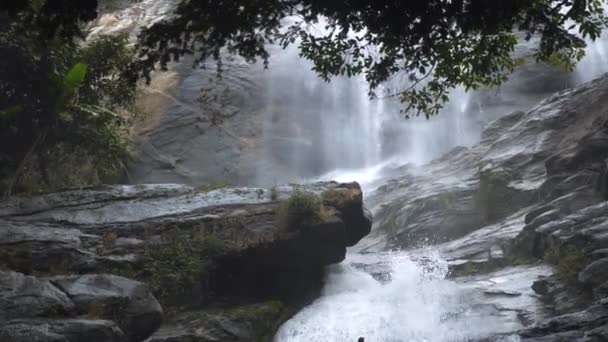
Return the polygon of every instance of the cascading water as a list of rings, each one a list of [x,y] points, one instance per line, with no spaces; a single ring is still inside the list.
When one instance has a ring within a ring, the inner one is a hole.
[[[399,252],[369,255],[351,254],[343,263],[329,267],[323,296],[283,325],[275,337],[275,342],[299,342],[356,341],[362,336],[367,341],[400,342],[462,342],[485,338],[492,335],[505,334],[498,342],[511,342],[520,341],[517,337],[507,334],[522,328],[516,310],[500,309],[499,300],[483,294],[501,291],[521,291],[518,306],[531,308],[538,305],[530,287],[530,273],[516,271],[509,274],[498,274],[494,278],[476,279],[460,282],[446,280],[447,264],[440,259],[436,251],[425,250],[407,254]],[[533,276],[547,274],[549,269],[536,268]]]
[[[356,341],[363,336],[366,341],[459,342],[482,340],[491,336],[504,335],[491,341],[519,341],[519,337],[509,334],[523,328],[520,318],[496,311],[491,298],[482,294],[493,286],[505,286],[500,290],[512,290],[514,286],[520,296],[517,306],[531,308],[539,305],[529,287],[534,279],[517,279],[518,275],[525,277],[526,272],[515,271],[498,279],[470,279],[463,282],[444,279],[448,267],[433,251],[420,261],[415,257],[416,252],[397,252],[385,254],[363,254],[351,253],[343,263],[328,268],[325,286],[322,297],[304,309],[282,326],[275,338],[276,342]],[[411,162],[425,162],[458,145],[469,145],[478,141],[482,124],[475,121],[481,118],[471,113],[495,117],[501,115],[498,111],[506,109],[510,111],[525,109],[525,105],[540,99],[545,93],[540,93],[514,105],[506,101],[479,101],[479,94],[469,94],[457,89],[452,95],[452,100],[437,118],[427,121],[405,121],[397,119],[384,112],[367,120],[378,120],[378,124],[372,125],[380,130],[372,133],[381,138],[373,138],[380,143],[380,158],[384,162],[364,170],[339,170],[328,173],[323,178],[337,179],[341,181],[358,180],[370,189],[370,182],[375,178],[382,177],[382,168],[391,159],[401,164]],[[608,71],[606,41],[589,42],[586,57],[572,74],[560,78],[563,88],[590,80]],[[518,88],[527,78],[517,79],[517,73],[506,87]],[[390,139],[384,139],[382,127],[391,127]],[[546,269],[536,269],[531,273],[538,275],[552,272]],[[374,269],[380,267],[384,278],[376,279],[378,274]],[[507,89],[503,97],[518,98]],[[543,308],[532,309],[540,318]],[[384,103],[384,110],[395,104]]]

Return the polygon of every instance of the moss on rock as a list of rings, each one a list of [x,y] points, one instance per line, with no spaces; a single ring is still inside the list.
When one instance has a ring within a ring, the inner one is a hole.
[[[163,237],[161,244],[149,246],[144,251],[143,255],[144,259],[142,272],[144,280],[150,285],[154,293],[164,307],[168,309],[182,305],[192,304],[192,298],[203,300],[210,295],[204,292],[209,289],[209,276],[216,266],[216,260],[229,251],[229,245],[213,235],[202,238],[193,239],[176,236]]]
[[[484,222],[491,222],[502,217],[506,213],[511,212],[510,207],[513,204],[510,199],[512,191],[509,185],[513,178],[512,174],[508,170],[501,168],[494,168],[489,164],[480,167],[479,174],[479,187],[474,197],[476,210]]]

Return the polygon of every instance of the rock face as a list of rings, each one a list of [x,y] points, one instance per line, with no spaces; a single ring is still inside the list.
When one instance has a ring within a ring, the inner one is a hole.
[[[248,341],[272,336],[279,323],[295,308],[313,297],[321,285],[324,266],[344,260],[347,247],[356,243],[371,230],[371,218],[362,205],[362,193],[358,184],[341,184],[330,182],[301,186],[283,186],[270,189],[241,188],[212,190],[179,185],[108,186],[30,197],[14,197],[0,203],[0,269],[11,270],[0,272],[0,340],[21,341],[141,341],[154,334],[150,341],[188,341],[188,339],[216,341]],[[183,327],[180,338],[170,338],[177,327]],[[293,220],[294,213],[305,212],[309,216]],[[156,333],[163,319],[167,324]]]
[[[0,340],[5,341],[14,341],[18,342],[22,341],[35,342],[67,342],[88,341],[93,342],[124,341],[128,341],[120,329],[112,321],[81,319],[24,319],[22,320],[14,320],[0,323]]]
[[[369,195],[369,203],[375,213],[378,234],[388,233],[388,246],[408,247],[425,241],[439,242],[461,237],[488,224],[496,223],[521,209],[543,202],[549,202],[565,196],[574,196],[557,202],[563,206],[572,205],[579,208],[599,201],[604,190],[599,188],[599,182],[604,176],[607,141],[604,137],[608,132],[603,127],[606,118],[603,104],[608,93],[608,79],[602,78],[577,88],[554,95],[526,113],[518,112],[508,115],[490,124],[484,132],[480,143],[470,148],[457,148],[427,165],[420,167],[407,167],[401,171],[406,175],[392,179]]]
[[[74,304],[67,295],[48,281],[42,280],[11,271],[7,272],[0,271],[0,320],[6,320],[30,317],[40,317],[49,316],[57,314],[68,314],[76,309]]]
[[[110,275],[83,275],[81,276],[55,277],[51,281],[68,295],[82,314],[92,314],[108,320],[115,319],[124,333],[133,341],[140,341],[154,332],[162,322],[162,308],[145,284],[122,277]]]
[[[470,148],[457,148],[442,157],[420,168],[408,166],[394,172],[402,174],[378,187],[368,198],[374,212],[376,228],[369,239],[358,248],[365,252],[399,247],[409,248],[424,244],[436,244],[441,255],[448,260],[453,277],[494,271],[514,264],[549,263],[553,265],[555,274],[530,284],[549,306],[554,317],[547,320],[522,320],[521,324],[528,327],[519,333],[524,341],[605,341],[608,313],[605,309],[608,292],[608,210],[607,201],[608,115],[606,100],[608,96],[608,76],[578,87],[550,97],[526,113],[518,112],[505,116],[489,125],[483,133],[480,143]]]

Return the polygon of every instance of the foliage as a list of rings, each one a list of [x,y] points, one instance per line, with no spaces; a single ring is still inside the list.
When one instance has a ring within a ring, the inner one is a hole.
[[[282,301],[271,301],[234,307],[229,308],[223,311],[226,316],[235,321],[242,321],[253,322],[254,331],[253,336],[255,336],[254,341],[272,341],[275,334],[279,327],[294,314],[293,309],[287,306]]]
[[[510,191],[508,185],[513,178],[509,171],[501,168],[493,168],[491,164],[479,167],[479,187],[474,196],[474,201],[476,210],[485,222],[492,222],[501,217],[505,207],[511,205],[510,200],[507,195]]]
[[[588,260],[591,249],[589,246],[575,246],[565,245],[567,246],[549,248],[546,252],[544,258],[545,261],[556,266],[556,274],[559,280],[569,286],[574,287],[578,284],[578,275],[585,265]]]
[[[209,183],[200,185],[195,188],[196,193],[204,193],[220,189],[225,188],[229,185],[228,184],[224,182],[216,182],[212,183]]]
[[[336,207],[344,207],[348,203],[353,201],[353,199],[350,192],[346,190],[334,189],[324,191],[321,195],[323,205],[331,206]]]
[[[372,97],[381,90],[400,98],[405,105],[404,113],[435,115],[447,98],[449,90],[460,85],[470,89],[501,84],[521,61],[513,56],[519,33],[527,40],[540,36],[539,48],[535,54],[536,60],[553,62],[570,68],[584,56],[585,38],[596,39],[608,23],[601,0],[458,0],[454,1],[432,0],[399,1],[393,0],[320,1],[316,0],[205,0],[195,1],[181,0],[175,15],[144,30],[140,37],[141,55],[147,58],[138,67],[145,76],[159,63],[164,69],[169,62],[187,54],[196,54],[200,61],[213,57],[221,68],[221,51],[237,54],[249,61],[260,59],[268,66],[270,59],[268,44],[280,43],[283,47],[299,42],[301,56],[312,61],[314,70],[327,81],[338,75],[349,76],[363,74],[369,83]],[[397,78],[406,80],[394,90],[388,82]]]
[[[277,212],[277,219],[279,224],[291,230],[301,229],[319,220],[321,215],[322,207],[321,200],[318,195],[304,190],[298,187],[295,187],[291,195],[286,201],[282,203]]]
[[[127,155],[127,140],[128,126],[134,118],[131,110],[136,93],[136,80],[129,66],[136,56],[133,48],[129,47],[126,36],[103,37],[85,44],[77,38],[84,35],[80,29],[82,22],[95,18],[96,13],[91,1],[25,1],[18,6],[0,6],[0,16],[7,18],[0,30],[0,53],[4,57],[0,63],[0,171],[0,190],[8,193],[26,190],[37,190],[77,185],[118,174]],[[76,10],[83,10],[79,15],[65,16]],[[84,169],[91,170],[89,175],[78,175]]]
[[[272,201],[274,201],[278,200],[279,195],[276,186],[270,189],[270,196]]]
[[[150,285],[154,293],[164,305],[182,301],[180,297],[187,297],[195,289],[201,290],[206,279],[215,267],[215,259],[226,253],[228,246],[214,236],[208,236],[203,239],[190,239],[174,236],[165,237],[160,245],[147,248],[144,255],[144,269],[145,279]],[[187,302],[190,298],[185,298]]]

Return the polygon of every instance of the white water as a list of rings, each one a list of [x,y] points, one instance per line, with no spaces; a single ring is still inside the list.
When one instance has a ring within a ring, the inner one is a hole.
[[[508,287],[506,278],[497,277],[490,279],[457,282],[445,279],[448,267],[435,253],[426,251],[421,261],[415,262],[405,253],[378,254],[371,256],[352,254],[341,264],[328,268],[327,283],[322,297],[300,312],[280,329],[275,338],[275,342],[298,342],[357,341],[360,336],[371,342],[462,342],[515,331],[522,327],[514,311],[498,309],[499,305],[482,295],[482,290],[497,287]],[[378,280],[359,268],[362,263],[369,263],[371,258],[372,264],[367,266],[382,268],[386,279]],[[535,299],[529,294],[523,293],[518,305],[529,306]],[[509,342],[520,341],[516,336],[505,335],[500,341]],[[514,281],[518,286],[529,287],[530,279]]]
[[[457,340],[458,333],[448,324],[441,324],[450,310],[459,310],[461,306],[456,288],[450,282],[443,280],[447,267],[438,267],[433,270],[425,270],[414,263],[404,255],[387,256],[392,272],[392,281],[383,284],[364,271],[358,270],[347,263],[332,266],[327,277],[327,285],[323,292],[323,297],[302,311],[282,328],[277,335],[276,341],[312,342],[331,341],[356,341],[360,337],[364,337],[371,341],[412,341],[412,342]],[[470,329],[457,329],[461,331]]]
[[[404,253],[364,255],[350,254],[345,262],[328,268],[325,287],[321,298],[300,312],[282,326],[275,338],[275,342],[286,342],[357,341],[360,336],[371,342],[464,342],[504,333],[509,334],[523,328],[518,317],[509,317],[501,311],[495,312],[484,305],[492,301],[480,295],[489,284],[516,282],[522,291],[528,291],[533,279],[517,280],[517,273],[506,275],[504,279],[484,281],[477,285],[469,280],[464,283],[445,279],[447,265],[435,254],[431,253],[423,266],[413,261]],[[342,181],[358,180],[368,190],[373,189],[372,184],[383,177],[383,169],[388,165],[411,163],[424,163],[457,145],[471,145],[478,141],[481,128],[468,113],[474,107],[483,114],[484,110],[479,103],[471,105],[472,95],[456,89],[451,101],[439,118],[428,121],[399,121],[385,112],[370,112],[356,119],[373,121],[365,127],[380,128],[380,131],[357,132],[346,129],[351,139],[343,140],[344,148],[361,152],[354,140],[379,142],[380,148],[372,155],[364,154],[359,157],[382,161],[369,166],[364,162],[357,168],[339,167],[318,178]],[[589,44],[587,55],[565,85],[570,86],[588,81],[608,71],[607,43],[603,39]],[[374,264],[379,262],[386,267],[387,280],[381,281],[371,276],[368,268],[362,269],[355,266],[362,264]],[[394,131],[398,148],[391,153],[386,153],[386,141],[382,139],[382,128],[387,125]],[[532,294],[528,294],[524,302],[516,302],[519,308],[529,308],[539,304]],[[519,337],[507,335],[501,341],[519,341]],[[510,110],[521,110],[521,106],[514,105]],[[538,276],[538,270],[534,270],[533,276]]]

